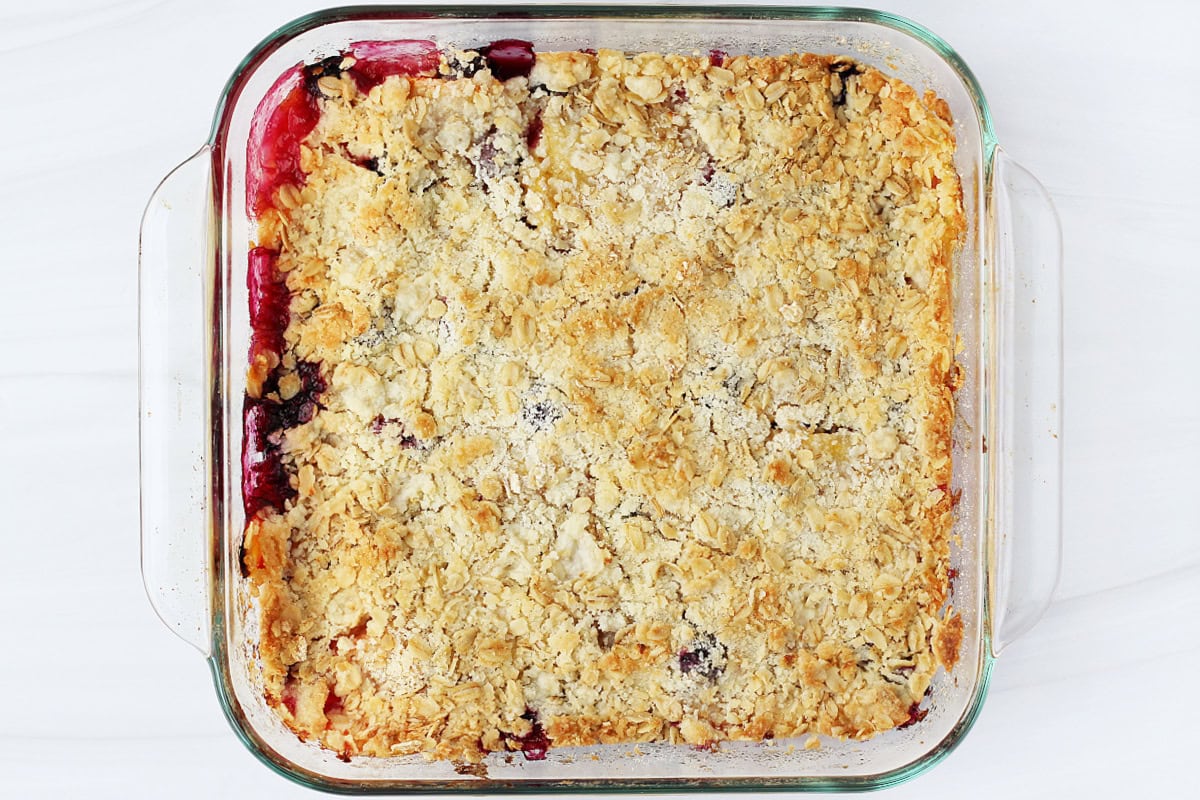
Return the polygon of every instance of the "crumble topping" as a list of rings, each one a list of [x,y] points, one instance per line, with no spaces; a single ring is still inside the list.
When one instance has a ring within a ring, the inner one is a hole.
[[[347,756],[413,754],[470,762],[505,748],[543,758],[547,746],[664,741],[707,745],[721,740],[827,736],[863,738],[913,721],[936,669],[956,662],[962,622],[948,606],[953,362],[950,290],[952,253],[965,227],[946,103],[848,59],[804,55],[724,58],[602,52],[541,53],[521,70],[493,68],[475,52],[445,54],[434,68],[361,85],[349,73],[353,58],[324,62],[313,80],[320,114],[298,148],[303,184],[283,183],[259,218],[259,249],[288,292],[283,335],[251,355],[247,447],[274,448],[287,487],[249,505],[243,559],[263,615],[260,648],[267,698],[293,730]]]

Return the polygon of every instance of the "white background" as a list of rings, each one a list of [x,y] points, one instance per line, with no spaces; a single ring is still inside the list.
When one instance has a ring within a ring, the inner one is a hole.
[[[222,718],[204,661],[157,621],[143,593],[138,572],[136,293],[137,227],[145,203],[160,177],[203,143],[220,89],[243,55],[277,26],[319,5],[311,2],[0,0],[0,368],[0,797],[314,797],[270,772],[240,745]],[[1195,65],[1200,13],[1188,3],[969,3],[953,1],[888,3],[887,7],[943,35],[974,70],[991,103],[1001,143],[1044,182],[1057,202],[1065,234],[1065,408],[1064,567],[1057,597],[1042,623],[1004,653],[979,723],[948,761],[885,797],[1200,797],[1190,778],[1200,744],[1200,358],[1200,258],[1200,86]]]

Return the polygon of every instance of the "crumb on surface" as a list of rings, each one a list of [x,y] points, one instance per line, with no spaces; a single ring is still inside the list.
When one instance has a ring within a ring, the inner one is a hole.
[[[815,56],[709,57],[539,52],[529,76],[499,81],[484,67],[440,77],[390,77],[363,93],[345,73],[320,76],[320,118],[300,149],[305,186],[286,186],[257,243],[275,250],[292,300],[276,381],[281,393],[296,392],[295,364],[320,364],[325,385],[311,418],[276,434],[295,498],[256,514],[245,530],[246,569],[262,610],[260,650],[268,699],[292,730],[346,756],[418,754],[470,764],[542,732],[554,746],[665,741],[695,744],[805,736],[864,738],[904,723],[940,666],[953,666],[961,646],[962,618],[946,609],[952,501],[948,493],[955,368],[950,307],[951,258],[964,226],[948,108],[875,70]]]

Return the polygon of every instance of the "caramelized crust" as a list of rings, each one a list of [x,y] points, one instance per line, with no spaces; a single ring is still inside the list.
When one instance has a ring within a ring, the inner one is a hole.
[[[260,651],[268,697],[290,728],[346,755],[412,754],[471,761],[545,734],[555,746],[662,741],[695,743],[818,735],[865,738],[909,721],[938,667],[956,661],[962,622],[947,607],[953,363],[950,294],[952,252],[965,230],[951,124],[943,101],[848,60],[807,55],[724,59],[605,52],[538,54],[531,76],[499,81],[488,71],[424,77],[391,77],[364,94],[346,74],[320,77],[320,119],[300,150],[305,186],[284,186],[260,227],[260,245],[278,250],[292,312],[270,390],[284,400],[302,390],[297,365],[318,363],[325,385],[311,418],[276,434],[296,498],[258,512],[245,531],[245,562],[262,615]]]

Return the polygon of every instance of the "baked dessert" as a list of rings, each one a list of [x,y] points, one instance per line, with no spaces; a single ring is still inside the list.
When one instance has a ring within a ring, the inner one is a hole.
[[[413,42],[362,45],[286,76],[252,136],[248,185],[259,238],[250,254],[252,341],[244,435],[245,567],[262,622],[259,649],[267,698],[291,729],[345,756],[414,754],[470,762],[504,749],[542,759],[548,747],[662,741],[696,744],[804,736],[865,737],[915,721],[935,671],[956,662],[962,623],[950,606],[950,437],[956,376],[950,301],[952,256],[965,228],[947,104],[850,59],[804,54],[770,57],[569,52],[537,53],[520,41],[450,54]]]

